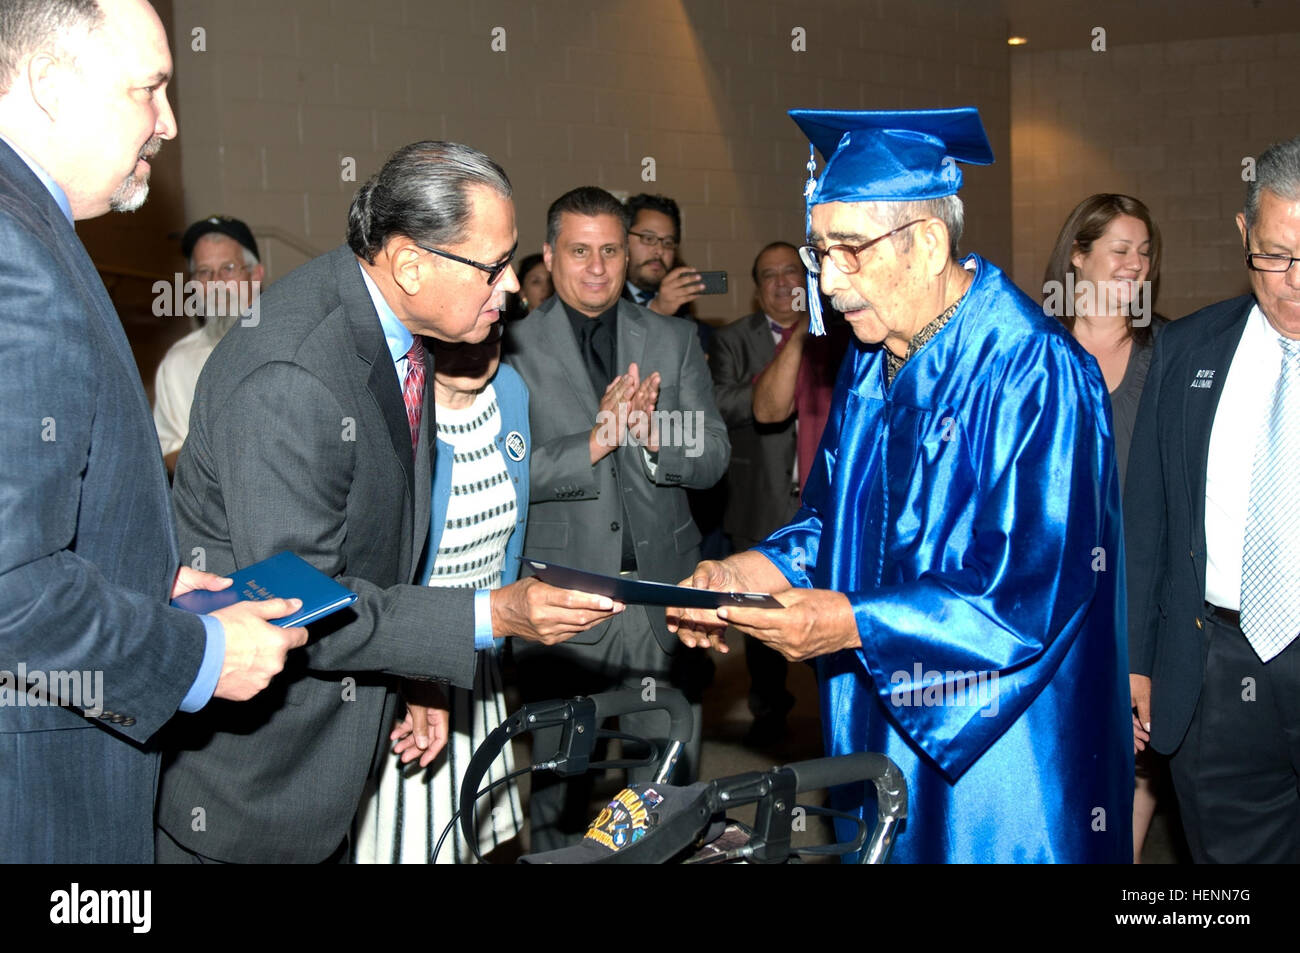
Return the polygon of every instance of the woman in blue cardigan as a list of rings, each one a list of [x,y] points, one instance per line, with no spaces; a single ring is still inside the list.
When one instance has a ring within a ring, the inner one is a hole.
[[[500,322],[482,344],[448,344],[432,341],[437,436],[429,539],[421,575],[428,585],[482,589],[497,588],[517,579],[528,511],[530,433],[528,423],[528,390],[516,371],[500,363]],[[448,686],[440,692],[428,683],[408,684],[403,689],[420,693],[419,702],[447,710],[446,746],[429,768],[401,764],[397,755],[390,755],[381,765],[377,789],[364,799],[358,817],[354,856],[361,863],[427,863],[437,839],[459,805],[459,785],[475,748],[506,717],[498,652],[499,647],[480,651],[473,693]],[[479,849],[485,854],[517,834],[523,818],[517,788],[512,781],[479,801]],[[457,826],[441,848],[436,863],[465,863],[473,855]],[[509,746],[484,778],[485,785],[515,770]]]

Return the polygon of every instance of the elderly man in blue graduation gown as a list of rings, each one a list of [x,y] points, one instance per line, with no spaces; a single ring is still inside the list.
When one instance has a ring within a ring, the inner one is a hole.
[[[676,612],[683,642],[726,650],[717,626],[727,622],[793,658],[816,662],[827,753],[882,751],[898,762],[908,781],[911,804],[892,857],[911,862],[1124,862],[1131,857],[1130,807],[1133,778],[1119,492],[1105,385],[1096,363],[994,265],[976,255],[956,258],[962,220],[957,162],[990,163],[992,155],[976,109],[899,112],[794,111],[790,113],[828,162],[807,188],[809,244],[800,253],[857,337],[840,371],[829,421],[796,518],[754,550],[700,566],[688,584],[704,589],[774,592],[785,609],[721,609],[717,616]],[[837,807],[872,819],[874,805],[857,785],[832,792]],[[814,331],[821,324],[815,277],[809,279]]]

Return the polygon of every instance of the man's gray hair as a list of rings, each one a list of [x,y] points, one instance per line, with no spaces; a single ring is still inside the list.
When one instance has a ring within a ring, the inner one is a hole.
[[[958,247],[964,226],[964,205],[959,196],[955,194],[939,198],[901,202],[871,202],[870,216],[888,229],[900,227],[909,222],[917,219],[936,218],[943,222],[948,232],[950,257],[955,261],[958,256]],[[914,241],[912,230],[908,229],[896,236],[900,249],[904,252],[910,251]]]
[[[1261,192],[1265,189],[1286,200],[1300,200],[1300,135],[1291,139],[1272,145],[1257,158],[1255,169],[1255,178],[1247,183],[1244,213],[1247,228],[1253,228],[1257,220]]]
[[[0,98],[7,94],[16,75],[25,59],[45,46],[61,47],[60,38],[77,31],[90,32],[102,24],[105,17],[96,0],[3,0],[0,4]]]
[[[426,246],[454,245],[466,240],[472,211],[469,190],[473,187],[486,187],[506,199],[512,196],[512,187],[503,169],[484,153],[463,144],[438,141],[420,141],[401,148],[388,159],[383,168],[359,189],[351,204],[348,219],[347,241],[354,253],[373,265],[375,255],[393,236],[403,236]]]

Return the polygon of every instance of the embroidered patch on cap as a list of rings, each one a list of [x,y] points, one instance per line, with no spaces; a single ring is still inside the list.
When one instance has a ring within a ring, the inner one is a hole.
[[[664,799],[651,789],[642,796],[632,789],[624,789],[615,796],[592,823],[584,837],[612,851],[617,851],[645,836],[651,823],[649,811]]]

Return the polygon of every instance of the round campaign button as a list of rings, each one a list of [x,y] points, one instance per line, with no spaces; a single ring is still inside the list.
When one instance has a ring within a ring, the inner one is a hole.
[[[524,459],[526,452],[526,444],[523,436],[518,430],[512,430],[507,436],[505,441],[506,451],[512,460],[519,462]]]

